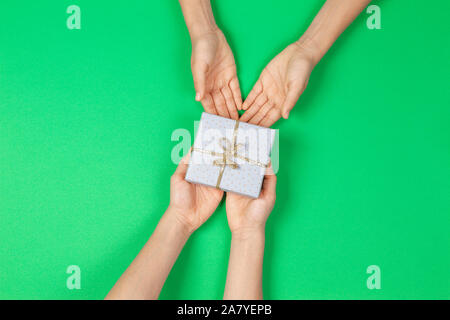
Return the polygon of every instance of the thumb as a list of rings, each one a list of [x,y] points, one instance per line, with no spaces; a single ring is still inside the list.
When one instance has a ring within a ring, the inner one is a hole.
[[[208,68],[207,64],[202,62],[198,62],[200,63],[193,63],[192,67],[192,71],[193,75],[194,85],[196,92],[195,101],[199,101],[203,99],[205,95],[206,85],[206,75]]]
[[[301,94],[303,93],[305,86],[300,84],[291,84],[288,89],[288,93],[287,94],[281,110],[282,110],[282,117],[286,119],[289,117],[290,112],[296,104]]]
[[[177,167],[173,175],[173,177],[180,180],[184,180],[189,164],[191,155],[191,151],[189,151],[187,155],[182,158]]]
[[[276,191],[276,184],[277,178],[274,172],[271,163],[270,165],[266,170],[262,188],[262,196],[267,197],[271,197],[269,196],[275,197]]]

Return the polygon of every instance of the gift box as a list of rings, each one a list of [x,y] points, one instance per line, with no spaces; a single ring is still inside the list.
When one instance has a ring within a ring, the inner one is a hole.
[[[254,198],[259,196],[266,169],[270,161],[270,155],[275,135],[275,130],[254,125],[210,114],[203,112],[192,150],[189,164],[185,178],[186,181],[205,185],[221,189],[227,192],[232,192]]]

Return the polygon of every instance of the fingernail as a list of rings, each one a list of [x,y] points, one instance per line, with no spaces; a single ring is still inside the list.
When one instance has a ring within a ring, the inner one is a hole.
[[[201,93],[197,92],[195,98],[196,101],[200,101],[200,94]]]

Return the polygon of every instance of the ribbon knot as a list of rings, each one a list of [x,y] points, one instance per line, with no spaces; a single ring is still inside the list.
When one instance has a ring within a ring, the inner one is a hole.
[[[220,154],[221,156],[222,157],[213,161],[213,165],[217,166],[222,167],[228,166],[233,169],[236,169],[240,166],[232,159],[237,156],[239,148],[240,148],[244,145],[243,144],[239,144],[234,141],[233,140],[233,144],[230,140],[223,137],[219,140],[219,144],[221,148],[222,148],[224,152]]]

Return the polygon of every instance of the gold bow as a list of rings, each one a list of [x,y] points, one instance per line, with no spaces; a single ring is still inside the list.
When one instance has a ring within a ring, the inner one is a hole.
[[[240,144],[232,143],[227,139],[223,137],[219,141],[220,146],[223,150],[225,152],[217,154],[215,154],[222,157],[213,161],[213,165],[218,166],[227,166],[227,165],[236,170],[239,166],[238,165],[233,159],[237,154],[238,149],[244,145]]]
[[[238,144],[236,143],[238,127],[240,122],[237,120],[234,128],[232,141],[223,137],[219,140],[220,146],[223,150],[223,152],[216,152],[208,150],[198,148],[194,148],[191,150],[220,157],[220,158],[213,161],[213,165],[220,167],[219,175],[216,184],[216,188],[220,189],[220,185],[225,168],[228,166],[233,169],[239,168],[239,165],[232,158],[238,158],[243,160],[251,164],[265,168],[268,166],[261,163],[240,155],[238,153],[239,148],[240,148],[244,145],[240,143]]]

